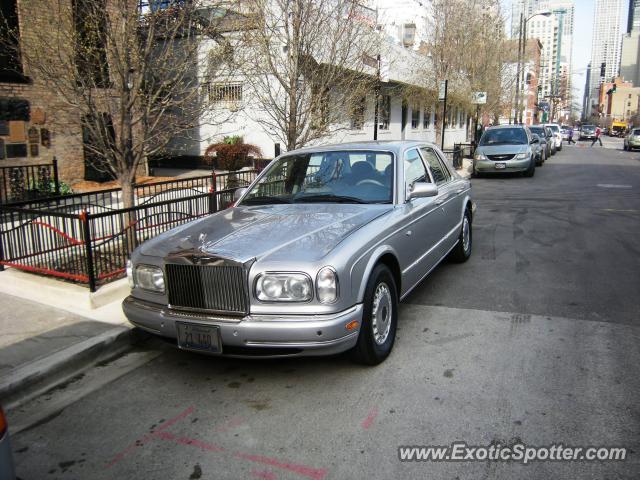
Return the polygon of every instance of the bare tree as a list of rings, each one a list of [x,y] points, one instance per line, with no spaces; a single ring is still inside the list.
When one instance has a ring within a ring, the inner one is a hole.
[[[298,148],[343,128],[359,127],[364,121],[365,95],[373,90],[376,55],[380,53],[375,30],[375,12],[364,7],[354,0],[250,0],[250,11],[257,12],[252,28],[247,31],[247,39],[245,80],[250,87],[251,100],[261,114],[257,120],[290,150]]]
[[[224,120],[216,112],[204,115],[209,110],[207,98],[199,87],[199,77],[203,71],[226,77],[234,62],[228,61],[231,53],[226,34],[238,30],[243,18],[218,5],[215,0],[180,2],[168,2],[162,0],[75,0],[68,2],[52,2],[48,0],[31,0],[34,9],[50,12],[48,16],[24,19],[30,33],[19,40],[15,32],[4,27],[0,33],[0,45],[20,57],[27,73],[56,93],[70,118],[75,118],[81,123],[85,137],[85,148],[98,168],[105,169],[122,187],[124,207],[134,205],[133,185],[136,176],[147,157],[162,151],[177,136],[187,136],[196,131],[203,117],[210,123]],[[208,55],[201,54],[201,45],[204,40],[217,44],[218,48],[208,48]]]
[[[429,98],[434,100],[440,81],[449,80],[450,105],[470,110],[471,91],[487,91],[488,103],[482,107],[482,112],[496,116],[502,113],[506,97],[504,92],[511,89],[516,74],[510,74],[509,67],[512,55],[508,48],[504,30],[504,18],[499,0],[432,0],[431,22],[428,28],[426,44],[421,45],[420,51],[432,60],[422,75],[428,90],[434,92]],[[441,129],[441,122],[436,122],[436,130],[439,135]],[[443,115],[441,107],[439,118]]]

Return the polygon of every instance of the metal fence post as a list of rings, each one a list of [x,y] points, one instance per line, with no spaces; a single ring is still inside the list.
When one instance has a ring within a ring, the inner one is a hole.
[[[4,255],[3,242],[4,242],[3,235],[3,230],[0,226],[0,272],[5,270],[4,269],[4,265],[1,263],[4,259]]]
[[[216,194],[217,186],[217,179],[215,171],[213,171],[211,177],[211,186],[209,190],[208,203],[208,208],[209,214],[215,213],[217,210]]]
[[[96,292],[96,282],[92,248],[89,212],[84,209],[78,217],[82,223],[83,229],[83,236],[84,238],[86,259],[88,280],[90,292]]]
[[[54,185],[55,192],[56,196],[60,196],[60,187],[58,169],[58,162],[56,157],[54,155],[52,162],[53,169]]]

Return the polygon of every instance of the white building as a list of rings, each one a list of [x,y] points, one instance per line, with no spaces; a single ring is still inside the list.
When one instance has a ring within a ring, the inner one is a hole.
[[[609,81],[618,76],[621,56],[622,32],[622,19],[625,4],[624,0],[596,0],[593,29],[591,60],[590,82],[588,95],[590,99],[586,102],[587,111],[583,113],[586,118],[597,112],[599,100],[599,87],[602,82]]]
[[[416,14],[415,7],[411,16],[410,2],[405,2],[407,9],[396,12],[393,16],[381,14],[385,9],[382,4],[378,11],[379,18],[391,24],[383,24],[381,30],[388,34],[381,62],[381,92],[378,125],[378,140],[423,140],[440,144],[442,138],[436,138],[435,106],[408,100],[403,95],[406,86],[423,87],[416,82],[429,59],[417,52],[416,38],[410,38],[408,25],[418,26],[421,16]],[[208,124],[205,120],[192,134],[193,139],[177,139],[167,154],[175,156],[201,157],[209,145],[222,141],[225,136],[242,135],[244,142],[259,146],[265,158],[271,158],[287,148],[277,134],[266,126],[266,112],[257,105],[249,82],[239,76],[231,81],[221,82],[215,80],[202,84],[202,89],[208,92],[209,100],[213,109],[228,111],[229,120],[222,124]],[[356,112],[344,112],[342,121],[331,126],[332,133],[307,145],[374,140],[375,94],[371,91],[365,95],[361,109]],[[465,111],[455,108],[448,109],[444,148],[466,141],[469,118]],[[201,54],[206,57],[208,48],[215,48],[215,43],[204,41]],[[331,102],[328,108],[344,109],[344,105]],[[370,76],[375,75],[375,67],[364,71]],[[198,76],[205,82],[206,72],[202,71]]]

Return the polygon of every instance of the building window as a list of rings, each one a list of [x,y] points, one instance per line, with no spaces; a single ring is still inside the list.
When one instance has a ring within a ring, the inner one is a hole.
[[[412,109],[411,123],[411,127],[412,129],[416,129],[419,127],[420,123],[420,109],[414,106]]]
[[[379,130],[389,130],[391,111],[391,97],[388,95],[383,95],[379,97],[378,104],[378,112]]]
[[[366,107],[366,97],[363,96],[355,100],[351,108],[351,129],[360,130],[364,128],[364,123]]]
[[[430,129],[431,113],[430,109],[425,109],[423,113],[423,128],[426,129]]]
[[[83,86],[89,88],[106,88],[110,86],[106,48],[107,40],[107,22],[105,4],[104,0],[73,0],[72,4],[75,29],[75,60],[78,76],[78,82]]]
[[[0,4],[0,37],[6,39],[8,44],[0,48],[0,81],[5,82],[25,82],[21,60],[19,53],[19,41],[20,37],[17,4],[17,0],[3,0]]]
[[[221,103],[237,103],[242,101],[243,97],[243,87],[242,83],[214,83],[209,85],[209,90],[208,94],[210,103],[220,104]]]

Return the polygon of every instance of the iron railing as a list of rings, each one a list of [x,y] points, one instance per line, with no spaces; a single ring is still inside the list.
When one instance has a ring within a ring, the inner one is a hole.
[[[58,170],[57,161],[54,156],[52,163],[48,164],[0,166],[0,204],[4,204],[48,197],[60,194],[60,185],[58,175]]]
[[[133,249],[145,241],[169,229],[228,207],[233,201],[235,189],[248,185],[255,177],[257,172],[252,170],[225,174],[175,180],[135,186],[136,200],[134,206],[127,208],[122,207],[122,193],[119,189],[65,196],[0,206],[0,271],[8,266],[31,272],[60,278],[88,285],[91,291],[95,291],[98,285],[122,277],[125,272],[126,261]]]

